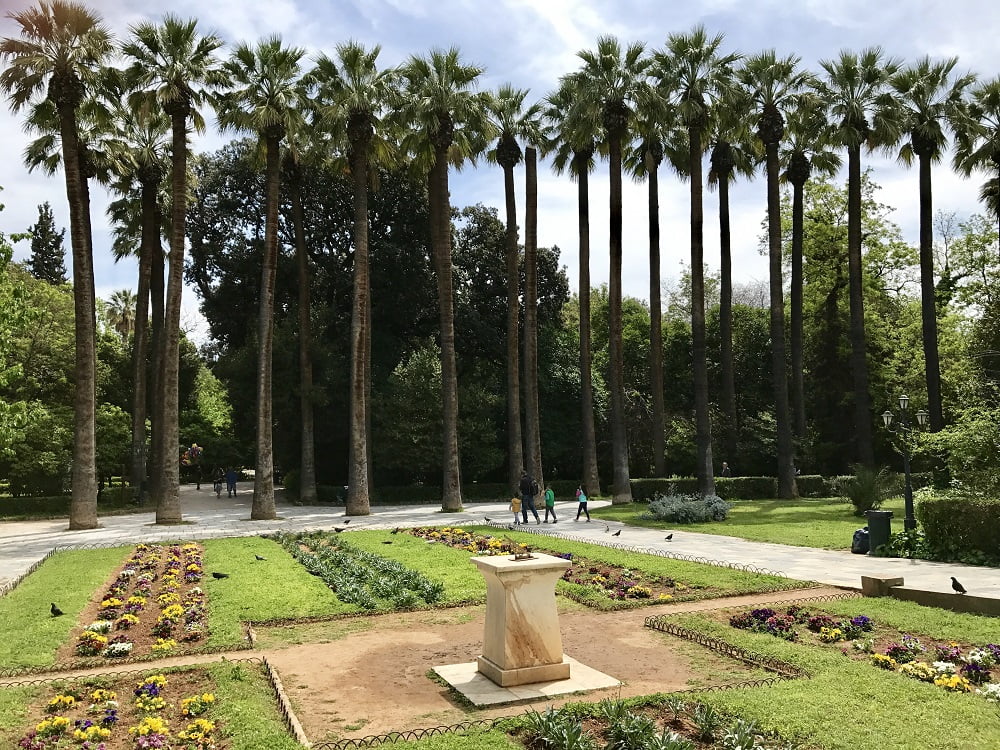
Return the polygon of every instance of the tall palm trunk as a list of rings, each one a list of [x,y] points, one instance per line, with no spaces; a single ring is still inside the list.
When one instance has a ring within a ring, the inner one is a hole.
[[[505,247],[506,253],[507,333],[507,437],[508,459],[508,484],[512,490],[518,486],[521,471],[524,466],[521,427],[520,400],[519,348],[518,344],[520,308],[519,291],[520,284],[519,271],[519,256],[514,177],[514,163],[505,161],[503,168],[505,195],[506,217]]]
[[[162,483],[163,467],[163,425],[162,376],[164,352],[164,338],[163,334],[165,307],[164,255],[160,237],[158,233],[153,249],[150,272],[151,338],[150,342],[151,354],[149,388],[153,397],[149,406],[151,426],[150,437],[150,445],[149,490],[153,498],[159,497],[158,486]],[[162,214],[158,200],[156,206],[157,226],[161,225]]]
[[[165,298],[165,308],[162,335],[162,357],[158,399],[162,404],[161,442],[158,448],[158,479],[155,483],[156,523],[161,524],[176,524],[182,521],[179,493],[179,338],[185,234],[187,153],[186,122],[190,109],[187,100],[182,99],[171,102],[169,108],[172,121],[171,225],[169,259]]]
[[[429,174],[430,202],[433,207],[431,215],[432,243],[438,290],[441,346],[443,422],[443,459],[442,508],[446,511],[458,511],[462,509],[460,467],[458,441],[458,400],[455,350],[450,218],[447,153],[449,144],[435,147],[435,162]]]
[[[289,183],[297,266],[299,305],[298,314],[300,393],[300,459],[299,500],[309,505],[317,500],[313,397],[313,374],[311,350],[311,314],[310,281],[300,181],[301,177],[296,166]]]
[[[732,275],[731,240],[729,194],[729,171],[721,171],[718,176],[720,241],[720,314],[722,406],[726,421],[724,430],[726,456],[731,463],[737,458],[737,437],[738,431],[733,353]]]
[[[348,493],[346,503],[346,514],[351,515],[367,515],[370,511],[368,458],[366,360],[367,313],[370,290],[368,249],[368,175],[367,138],[352,138],[350,156],[354,195],[354,233],[355,255],[353,302],[351,331],[350,426],[351,435],[350,444]]]
[[[632,502],[629,472],[627,435],[625,423],[625,413],[623,371],[622,316],[622,175],[621,134],[609,134],[610,192],[610,223],[609,340],[611,404],[611,428],[613,475],[612,504],[623,504]]]
[[[579,323],[580,345],[579,363],[581,380],[582,434],[582,475],[585,486],[594,494],[600,494],[600,481],[597,460],[592,375],[590,280],[589,182],[588,164],[591,154],[578,152],[574,157],[577,164],[578,186],[579,279]]]
[[[75,346],[74,437],[72,475],[72,491],[69,526],[71,530],[97,528],[96,442],[95,437],[96,402],[96,335],[94,273],[89,230],[89,209],[83,198],[83,179],[81,175],[75,109],[75,102],[59,102],[60,130],[67,195],[70,210],[71,242],[73,265],[74,319]]]
[[[263,251],[258,324],[257,421],[257,444],[253,502],[251,512],[251,520],[268,520],[276,517],[273,475],[272,390],[273,327],[274,292],[278,249],[278,206],[280,187],[280,135],[270,132],[265,134],[266,158],[266,199],[265,238]]]
[[[133,351],[132,437],[131,466],[131,481],[140,499],[146,473],[145,449],[146,441],[147,363],[150,281],[153,252],[157,248],[160,229],[157,208],[159,181],[159,170],[150,170],[157,174],[141,177],[141,210],[142,232],[140,248]]]
[[[803,251],[804,229],[804,182],[796,179],[793,183],[791,280],[790,344],[791,350],[792,393],[795,433],[800,439],[807,435],[804,389],[803,356]]]
[[[649,269],[650,339],[650,385],[652,392],[652,440],[654,476],[661,477],[665,475],[665,416],[663,374],[662,318],[661,307],[660,276],[660,234],[658,192],[658,161],[646,152],[648,188]]]
[[[874,459],[868,367],[866,356],[866,340],[863,299],[861,209],[861,172],[860,145],[850,145],[848,149],[849,172],[848,177],[848,255],[851,334],[851,362],[854,390],[856,448],[859,463],[869,466],[873,465]]]
[[[944,426],[943,422],[937,324],[936,315],[935,283],[933,263],[933,246],[931,156],[927,153],[920,153],[919,158],[920,262],[922,331],[930,429],[934,432],[941,430]]]
[[[535,147],[525,147],[526,212],[525,225],[524,359],[524,372],[526,453],[529,474],[535,479],[540,487],[544,487],[540,431],[537,353],[538,324],[537,319],[537,153]]]
[[[691,296],[693,375],[694,381],[696,448],[696,473],[699,491],[703,495],[715,495],[712,452],[712,439],[709,406],[705,320],[704,275],[702,168],[702,134],[700,128],[692,127],[689,131],[691,254]]]
[[[766,141],[770,301],[770,327],[777,441],[778,498],[791,499],[797,497],[794,463],[794,455],[788,395],[784,325],[781,224],[780,207],[778,139]],[[773,116],[780,118],[778,113],[774,111]]]

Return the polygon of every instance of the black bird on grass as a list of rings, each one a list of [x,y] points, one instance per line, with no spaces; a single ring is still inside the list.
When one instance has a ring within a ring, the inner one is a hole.
[[[620,529],[615,532],[611,535],[616,537],[621,535],[621,529]]]
[[[334,527],[333,529],[335,533],[342,533],[346,529],[338,527]]]
[[[509,530],[514,530],[514,526],[512,525],[507,525],[506,529],[507,528]]]
[[[61,616],[65,613],[54,603],[51,603],[50,610],[51,616],[56,617]]]
[[[213,571],[211,574],[213,578],[218,580],[228,578],[229,574],[218,572]]]
[[[666,541],[672,541],[673,535],[673,533],[669,533],[665,538]]]
[[[400,533],[401,529],[402,528],[397,527],[390,532],[392,534],[396,534]]]
[[[951,579],[952,584],[951,585],[953,590],[959,594],[963,594],[968,593],[964,587],[956,578],[952,576]]]
[[[255,556],[256,560],[261,561],[265,561],[268,559],[267,558],[258,554],[255,554]]]

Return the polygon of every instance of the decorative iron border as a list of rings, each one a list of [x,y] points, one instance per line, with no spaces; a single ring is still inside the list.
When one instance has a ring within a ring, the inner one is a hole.
[[[447,725],[392,732],[380,735],[371,735],[360,738],[346,739],[312,745],[313,750],[348,750],[354,748],[370,748],[400,742],[418,740],[439,735],[464,733],[474,729],[485,731],[489,731],[496,728],[507,719],[500,718],[489,720],[475,720],[452,725]]]

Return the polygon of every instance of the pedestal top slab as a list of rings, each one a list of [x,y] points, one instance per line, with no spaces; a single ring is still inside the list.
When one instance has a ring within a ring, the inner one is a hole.
[[[573,564],[568,560],[563,558],[541,553],[533,553],[530,558],[516,560],[509,554],[490,556],[482,556],[472,557],[471,561],[483,572],[489,571],[498,575],[509,572],[532,571],[555,569],[568,569]]]

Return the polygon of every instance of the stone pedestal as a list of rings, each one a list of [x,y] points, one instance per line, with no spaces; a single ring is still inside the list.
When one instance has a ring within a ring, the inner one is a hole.
[[[475,557],[471,558],[483,574],[487,584],[487,596],[485,634],[482,655],[477,659],[478,671],[498,685],[504,687],[567,679],[570,675],[570,666],[563,656],[555,597],[555,583],[572,564],[567,560],[543,554],[535,554],[531,559],[515,560],[508,556]]]

